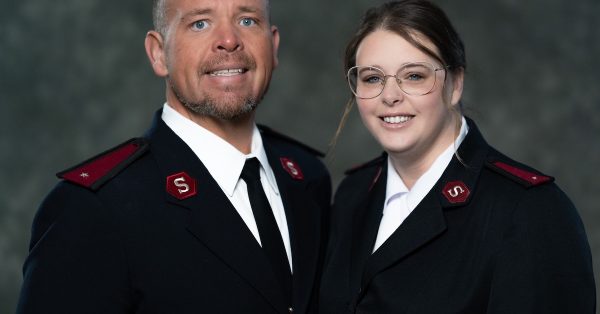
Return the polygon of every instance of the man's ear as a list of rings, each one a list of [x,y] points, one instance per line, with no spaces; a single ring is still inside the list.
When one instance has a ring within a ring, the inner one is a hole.
[[[273,53],[273,66],[277,68],[278,62],[278,51],[280,39],[279,31],[277,27],[275,26],[271,26],[272,39]]]
[[[159,33],[155,31],[149,31],[145,38],[145,49],[150,62],[153,69],[156,75],[160,77],[166,77],[168,74],[168,70],[166,62],[166,58],[165,43],[163,36]]]

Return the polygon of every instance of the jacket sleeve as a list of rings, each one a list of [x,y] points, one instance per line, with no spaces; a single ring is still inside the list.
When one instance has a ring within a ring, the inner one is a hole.
[[[525,190],[513,213],[511,227],[506,230],[501,247],[498,252],[495,262],[487,314],[513,313],[569,313],[594,314],[596,305],[595,288],[590,250],[582,222],[574,206],[564,193],[554,183]]]
[[[127,313],[130,306],[128,276],[125,256],[115,222],[93,192],[62,181],[47,197],[39,208],[33,223],[29,254],[23,268],[23,284],[17,310],[17,314],[52,313]]]

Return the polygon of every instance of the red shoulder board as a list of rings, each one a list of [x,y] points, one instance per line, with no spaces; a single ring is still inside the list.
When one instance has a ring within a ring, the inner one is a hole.
[[[85,161],[80,164],[57,174],[58,177],[90,189],[96,190],[106,182],[124,169],[147,150],[148,144],[145,139],[138,138],[130,140],[112,149]]]
[[[492,169],[496,170],[496,172],[506,175],[510,178],[517,182],[529,187],[540,185],[548,182],[552,182],[555,178],[548,176],[528,170],[499,161],[495,161],[495,162],[488,163]]]

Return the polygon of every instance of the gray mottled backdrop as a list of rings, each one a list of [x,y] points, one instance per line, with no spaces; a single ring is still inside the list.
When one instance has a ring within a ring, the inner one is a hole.
[[[27,252],[30,226],[36,207],[56,181],[54,173],[140,133],[147,127],[154,111],[163,104],[164,83],[154,76],[146,60],[143,44],[144,35],[151,25],[150,0],[107,1],[95,0],[1,0],[0,22],[0,313],[13,313],[21,281],[21,266]],[[469,66],[464,99],[469,111],[491,143],[509,155],[554,176],[577,206],[584,221],[595,258],[596,273],[600,272],[600,166],[600,68],[598,60],[600,53],[600,3],[596,0],[494,0],[477,2],[468,0],[437,0],[454,22],[466,43]],[[280,27],[282,38],[280,62],[267,97],[260,107],[258,120],[325,151],[348,97],[341,64],[343,48],[364,9],[379,1],[315,0],[291,1],[272,0],[273,19]],[[365,131],[355,111],[329,162],[335,185],[341,178],[343,169],[377,155],[379,148]]]

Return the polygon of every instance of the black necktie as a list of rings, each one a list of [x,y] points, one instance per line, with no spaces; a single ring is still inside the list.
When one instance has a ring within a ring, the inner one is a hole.
[[[241,178],[246,182],[248,194],[253,213],[259,232],[262,247],[267,257],[278,280],[282,286],[286,300],[291,306],[292,277],[287,256],[282,238],[271,208],[262,186],[260,179],[260,162],[255,158],[251,158],[246,160],[244,167],[241,174]]]

